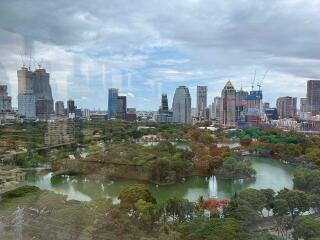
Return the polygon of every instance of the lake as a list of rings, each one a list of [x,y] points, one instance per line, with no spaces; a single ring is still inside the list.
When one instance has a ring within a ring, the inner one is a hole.
[[[250,158],[253,168],[257,171],[256,179],[236,180],[224,180],[213,177],[209,178],[195,177],[187,178],[185,182],[177,183],[173,185],[156,187],[154,184],[145,183],[160,203],[172,197],[177,197],[186,198],[191,201],[196,201],[201,196],[208,198],[229,199],[234,193],[246,188],[253,188],[257,189],[270,188],[277,192],[283,188],[293,189],[293,181],[292,183],[294,169],[293,167],[272,159],[262,158]],[[83,201],[88,201],[95,198],[104,197],[112,198],[113,202],[118,202],[117,197],[121,189],[131,184],[140,182],[131,180],[120,180],[110,181],[106,180],[102,181],[90,180],[85,177],[80,175],[70,176],[66,175],[51,177],[52,173],[37,172],[27,174],[27,184],[36,186],[40,188],[50,190],[62,194],[67,195],[68,199],[73,199]]]

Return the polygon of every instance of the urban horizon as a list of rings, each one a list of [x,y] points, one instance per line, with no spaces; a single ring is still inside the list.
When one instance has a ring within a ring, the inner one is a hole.
[[[34,69],[40,64],[50,72],[53,98],[66,101],[70,98],[76,100],[81,108],[107,109],[107,88],[112,87],[120,88],[121,94],[127,96],[132,108],[149,110],[157,110],[162,93],[167,93],[170,102],[173,97],[175,88],[180,85],[188,86],[192,99],[196,99],[196,85],[208,86],[208,101],[212,101],[219,94],[225,83],[230,79],[238,90],[242,84],[244,89],[249,90],[254,75],[259,82],[268,70],[263,85],[265,100],[275,106],[275,99],[282,96],[295,96],[299,98],[305,97],[305,84],[308,79],[319,79],[319,53],[316,47],[320,32],[316,24],[320,21],[316,10],[319,4],[315,1],[302,1],[248,2],[244,4],[228,1],[212,3],[192,0],[155,4],[138,1],[133,4],[120,4],[115,1],[96,4],[81,3],[76,6],[57,2],[49,6],[41,1],[35,1],[31,10],[27,14],[28,3],[15,1],[1,3],[2,20],[0,24],[0,42],[3,46],[0,50],[1,61],[0,68],[0,83],[8,85],[9,95],[13,97],[13,106],[17,106],[18,85],[16,79],[16,72],[23,64],[30,65]],[[168,13],[168,9],[179,14],[174,18]],[[277,9],[287,9],[284,14]],[[39,23],[39,18],[47,20]]]

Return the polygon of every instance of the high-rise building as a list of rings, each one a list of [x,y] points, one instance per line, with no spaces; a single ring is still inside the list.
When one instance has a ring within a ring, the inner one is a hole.
[[[24,67],[17,71],[18,80],[18,101],[27,100],[27,102],[18,102],[18,106],[24,109],[20,111],[18,110],[20,114],[26,110],[28,110],[30,106],[23,106],[26,104],[30,105],[32,101],[33,97],[30,95],[33,95],[35,99],[35,103],[36,115],[40,120],[42,119],[46,120],[50,117],[48,116],[53,113],[53,101],[51,88],[50,83],[50,74],[46,72],[45,68],[41,68],[40,67],[34,71]],[[19,95],[27,95],[21,97]],[[30,116],[31,114],[27,114]]]
[[[76,110],[75,101],[71,99],[70,98],[67,102],[67,113],[69,118],[73,119],[75,118]]]
[[[270,108],[270,103],[268,102],[264,102],[263,105],[263,110],[265,113],[265,110]]]
[[[265,108],[265,113],[268,119],[271,120],[276,120],[280,117],[278,117],[277,109],[275,108],[267,108],[266,110]]]
[[[185,86],[179,86],[176,90],[174,95],[172,107],[173,113],[173,122],[176,123],[188,123],[188,124],[192,122],[191,113],[191,97],[189,91],[189,89]]]
[[[55,104],[55,114],[61,116],[65,115],[64,102],[62,101],[56,101]]]
[[[83,112],[83,116],[87,119],[90,119],[90,109],[85,108]]]
[[[33,73],[33,94],[35,95],[36,99],[36,114],[39,119],[45,119],[45,120],[49,118],[49,115],[54,113],[52,92],[50,84],[50,74],[46,72],[46,69],[42,68],[38,68],[40,69],[36,69]]]
[[[136,122],[137,119],[136,108],[127,108],[127,121],[130,122]]]
[[[205,110],[207,106],[207,86],[197,86],[197,116],[195,117],[198,117],[200,121],[205,119]]]
[[[314,116],[320,114],[320,80],[309,80],[307,83],[307,96],[308,112],[312,112],[310,113]]]
[[[168,105],[168,101],[167,94],[162,94],[161,99],[161,108],[159,110],[160,112],[167,113],[169,110]]]
[[[19,93],[18,96],[18,113],[19,115],[24,117],[27,119],[35,119],[36,117],[36,99],[32,92],[25,92],[23,93]]]
[[[257,109],[260,113],[262,106],[262,101],[263,97],[262,90],[252,90],[248,95],[245,100],[246,104],[246,108],[248,109],[252,108]]]
[[[221,103],[221,97],[216,97],[214,98],[213,109],[213,118],[217,120],[218,121],[220,121],[220,117]]]
[[[308,98],[301,98],[300,101],[300,111],[301,113],[308,112]]]
[[[277,99],[277,111],[280,118],[292,118],[296,117],[297,105],[297,98],[295,97],[291,97],[287,96],[285,97],[281,97]]]
[[[221,101],[220,120],[220,124],[224,125],[225,126],[235,126],[236,124],[236,116],[235,112],[236,100],[236,91],[234,87],[230,81],[228,81],[222,91],[221,96]]]
[[[117,99],[117,118],[121,119],[122,120],[126,120],[127,108],[127,97],[125,96],[118,96]]]
[[[23,67],[21,69],[17,71],[18,83],[18,114],[23,117],[27,119],[35,119],[36,117],[36,99],[33,93],[33,73],[30,69]]]
[[[0,112],[8,112],[12,110],[12,105],[11,100],[12,100],[11,96],[8,96],[7,87],[7,85],[0,85]]]
[[[108,93],[108,117],[109,119],[116,118],[117,116],[117,109],[118,93],[118,89],[114,88],[109,88]]]
[[[243,90],[242,91],[242,87],[239,91],[236,91],[236,104],[235,108],[236,114],[236,122],[244,119],[244,114],[246,103],[246,97],[248,96],[248,92]]]
[[[28,92],[29,94],[30,92],[33,93],[33,72],[29,69],[25,67],[22,67],[21,69],[17,71],[18,83],[18,94],[24,93]]]
[[[162,94],[161,99],[161,106],[159,108],[158,112],[155,116],[155,118],[156,122],[161,123],[171,123],[172,121],[172,113],[173,112],[169,111],[168,105],[168,101],[167,94]]]

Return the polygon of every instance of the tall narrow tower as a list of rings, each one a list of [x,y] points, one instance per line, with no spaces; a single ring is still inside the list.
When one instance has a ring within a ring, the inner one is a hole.
[[[234,87],[230,81],[228,81],[222,91],[221,96],[221,102],[220,119],[220,123],[224,126],[235,126],[236,124],[236,116],[235,112],[236,100],[236,91]]]
[[[199,119],[199,120],[203,119],[204,121],[205,117],[205,110],[207,106],[207,86],[197,86],[197,116]]]

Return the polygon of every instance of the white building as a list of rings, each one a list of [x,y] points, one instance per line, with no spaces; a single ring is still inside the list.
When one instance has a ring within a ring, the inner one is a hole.
[[[191,98],[188,87],[183,86],[179,86],[176,90],[174,95],[172,108],[173,112],[173,122],[176,123],[188,123],[188,124],[192,123],[191,112]]]

